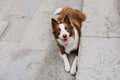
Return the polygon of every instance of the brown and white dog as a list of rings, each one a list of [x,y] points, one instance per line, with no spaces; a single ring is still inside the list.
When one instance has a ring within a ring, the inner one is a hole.
[[[57,42],[58,46],[60,50],[60,54],[63,59],[65,65],[65,69],[68,73],[70,71],[71,74],[75,74],[76,73],[77,63],[77,55],[75,58],[72,64],[72,65],[71,67],[67,57],[67,54],[69,54],[72,52],[70,51],[77,50],[77,52],[78,52],[80,40],[81,32],[81,25],[83,21],[84,21],[86,17],[85,14],[80,11],[79,10],[67,7],[63,7],[65,8],[59,8],[53,13],[56,15],[58,15],[57,19],[52,18],[51,20],[52,28],[52,32]]]

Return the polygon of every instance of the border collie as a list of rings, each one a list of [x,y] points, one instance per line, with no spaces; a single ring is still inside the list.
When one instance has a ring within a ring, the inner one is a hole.
[[[65,69],[68,73],[70,70],[70,73],[74,75],[76,73],[77,67],[77,62],[78,56],[75,56],[74,60],[73,61],[72,66],[70,66],[69,59],[68,61],[67,54],[70,54],[73,50],[77,50],[77,55],[78,53],[79,46],[80,42],[81,30],[81,25],[83,21],[85,21],[86,16],[85,15],[85,14],[80,11],[79,10],[68,7],[64,7],[62,8],[58,8],[54,13],[54,15],[57,15],[57,18],[56,19],[52,18],[51,21],[52,32],[57,43],[60,50],[60,52],[59,53],[63,60],[65,65]]]

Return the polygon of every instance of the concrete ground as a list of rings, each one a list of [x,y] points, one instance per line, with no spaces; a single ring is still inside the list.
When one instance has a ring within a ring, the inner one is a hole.
[[[120,6],[120,1],[118,0],[73,0],[68,0],[70,1],[62,0],[0,0],[0,80],[120,80]],[[81,42],[79,51],[78,70],[76,76],[71,76],[69,73],[65,72],[63,62],[58,53],[58,49],[54,39],[50,31],[50,23],[51,17],[55,17],[52,14],[56,9],[65,6],[69,6],[83,11],[87,16],[87,20],[83,23],[82,32]]]

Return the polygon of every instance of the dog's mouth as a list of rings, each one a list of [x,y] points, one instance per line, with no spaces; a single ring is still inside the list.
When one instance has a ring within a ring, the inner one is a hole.
[[[66,46],[70,43],[69,42],[68,38],[63,38],[62,40],[65,46]]]

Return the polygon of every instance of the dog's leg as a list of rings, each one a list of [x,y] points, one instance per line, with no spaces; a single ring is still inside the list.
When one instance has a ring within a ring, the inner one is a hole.
[[[72,64],[72,66],[70,72],[73,76],[76,72],[77,70],[77,62],[78,56],[76,56]]]
[[[66,54],[62,54],[61,56],[64,62],[65,68],[65,69],[68,73],[70,70],[70,63],[69,62]]]
[[[61,12],[63,8],[58,8],[53,14],[55,15],[60,13]]]

